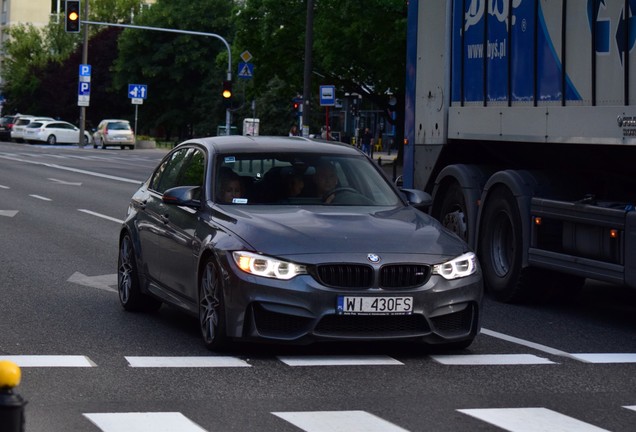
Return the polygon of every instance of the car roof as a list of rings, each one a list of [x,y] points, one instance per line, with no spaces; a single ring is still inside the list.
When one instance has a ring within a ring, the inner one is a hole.
[[[281,152],[288,153],[292,152],[301,153],[322,153],[360,155],[361,153],[357,148],[351,145],[335,141],[329,141],[299,137],[275,136],[245,136],[236,135],[232,136],[223,136],[192,139],[179,144],[179,146],[195,143],[202,145],[216,153],[246,153],[255,152],[259,153],[268,152]]]
[[[120,122],[131,123],[127,120],[123,119],[104,119],[99,122],[100,124],[106,122]]]
[[[72,123],[66,121],[60,120],[51,120],[37,119],[36,121],[40,123],[42,123],[42,125],[47,125],[53,123],[58,123],[71,124],[72,126]]]

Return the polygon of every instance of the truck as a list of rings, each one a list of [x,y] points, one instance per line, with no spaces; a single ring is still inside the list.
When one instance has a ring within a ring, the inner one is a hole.
[[[428,212],[466,241],[476,252],[481,263],[486,291],[502,302],[519,302],[555,296],[570,298],[590,279],[636,288],[636,54],[636,0],[409,0],[407,12],[407,41],[403,186],[428,191],[434,199]]]

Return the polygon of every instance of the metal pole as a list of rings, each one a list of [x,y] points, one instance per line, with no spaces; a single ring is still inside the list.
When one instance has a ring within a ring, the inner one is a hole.
[[[141,26],[126,24],[122,24],[99,22],[89,21],[87,20],[88,14],[88,7],[87,5],[88,1],[86,1],[85,20],[81,22],[86,25],[85,38],[85,49],[87,49],[87,43],[88,37],[87,26],[90,24],[116,27],[129,28],[177,33],[211,37],[217,38],[223,42],[228,52],[228,66],[226,78],[228,81],[232,81],[231,63],[231,50],[230,46],[226,40],[218,34],[183,30],[162,28],[145,26]],[[231,112],[229,108],[226,111],[226,134],[230,135]],[[87,60],[83,60],[85,65]]]
[[[80,122],[79,129],[80,127],[79,138],[79,148],[84,148],[84,136],[86,120],[86,107],[81,105],[80,110]],[[82,60],[82,64],[88,64],[88,25],[85,20],[83,28],[83,37]],[[89,1],[87,0],[84,3],[84,19],[87,20],[89,12]]]
[[[307,0],[306,25],[305,50],[304,75],[303,104],[302,116],[303,130],[305,124],[309,125],[310,119],[311,79],[313,40],[313,24],[314,0]]]

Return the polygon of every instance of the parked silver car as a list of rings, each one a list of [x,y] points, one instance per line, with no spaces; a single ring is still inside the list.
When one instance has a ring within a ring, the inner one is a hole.
[[[135,139],[135,134],[127,120],[117,119],[106,119],[101,121],[93,135],[94,144],[94,148],[100,147],[104,149],[109,146],[118,146],[122,149],[128,148],[130,149],[134,149],[136,140]]]

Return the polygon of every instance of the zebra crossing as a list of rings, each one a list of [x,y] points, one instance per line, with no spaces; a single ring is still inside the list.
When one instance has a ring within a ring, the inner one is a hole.
[[[510,432],[609,432],[608,430],[543,407],[522,407],[516,408],[460,409],[455,410],[460,413]],[[352,411],[302,411],[270,412],[273,415],[305,432],[331,432],[335,431],[358,432],[409,432],[411,431],[366,411],[354,410]],[[128,412],[124,413],[84,413],[83,415],[103,432],[154,432],[169,431],[192,432],[207,432],[207,430],[179,412]],[[622,406],[623,409],[636,411],[636,406]]]
[[[458,407],[454,410],[470,422],[481,422],[509,432],[538,432],[542,431],[567,432],[600,432],[609,431],[600,425],[592,424],[545,407],[527,407],[473,408]],[[411,432],[408,428],[380,417],[374,413],[360,410],[344,410],[340,411],[277,411],[268,413],[281,421],[307,432],[328,432],[337,430],[351,432]],[[207,432],[206,428],[179,412],[87,412],[81,414],[101,432],[156,432],[167,431],[194,432]],[[245,368],[260,367],[250,363],[249,359],[230,356],[123,356],[129,368]],[[275,357],[276,361],[293,368],[311,367],[376,366],[403,367],[406,363],[387,355],[288,355]],[[559,362],[532,354],[430,354],[429,358],[440,365],[452,367],[516,365],[544,365],[548,367],[558,367]],[[0,355],[0,360],[9,360],[24,368],[60,367],[71,368],[94,368],[100,366],[87,356],[75,355]],[[589,363],[636,362],[636,354],[572,354],[567,358]],[[636,404],[615,407],[618,411],[630,412],[636,425]]]

